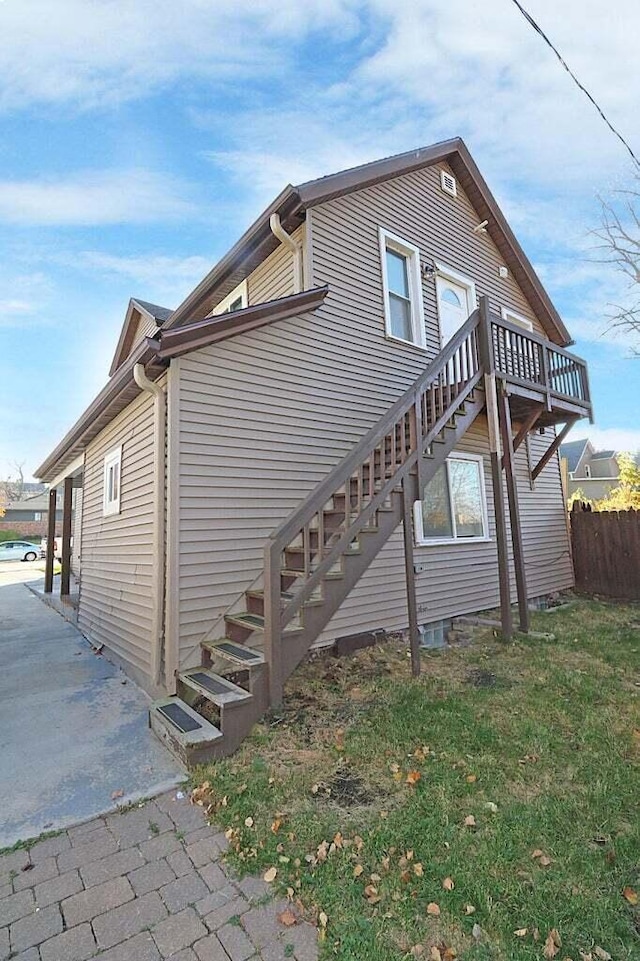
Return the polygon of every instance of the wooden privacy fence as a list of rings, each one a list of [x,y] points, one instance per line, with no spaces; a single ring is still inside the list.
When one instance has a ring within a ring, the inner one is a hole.
[[[575,501],[571,514],[571,533],[576,590],[582,593],[597,594],[616,599],[640,600],[640,510],[594,512],[589,506]]]

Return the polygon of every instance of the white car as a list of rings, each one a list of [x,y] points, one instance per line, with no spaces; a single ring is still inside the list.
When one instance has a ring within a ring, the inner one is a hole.
[[[40,551],[39,546],[29,542],[23,541],[6,541],[0,543],[0,561],[8,560],[19,561],[34,561],[38,559],[40,555]]]

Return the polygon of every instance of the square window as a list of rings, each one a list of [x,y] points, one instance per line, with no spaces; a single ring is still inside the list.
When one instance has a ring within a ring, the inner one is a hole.
[[[106,455],[104,460],[103,483],[103,515],[119,514],[120,508],[121,466],[122,448],[121,446],[111,451]]]
[[[425,333],[419,255],[418,248],[381,228],[380,233],[380,244],[382,267],[386,333],[388,337],[425,348]]]
[[[459,542],[484,541],[488,539],[488,528],[483,463],[482,456],[458,454],[449,458],[426,486],[422,501],[415,504],[415,522],[416,540],[418,544],[425,545]]]

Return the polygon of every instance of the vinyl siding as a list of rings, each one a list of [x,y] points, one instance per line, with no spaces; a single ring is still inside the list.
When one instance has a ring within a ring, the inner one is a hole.
[[[487,293],[496,312],[505,305],[528,317],[541,329],[514,279],[498,277],[502,259],[488,236],[472,233],[479,219],[460,190],[456,201],[440,190],[438,168],[402,177],[316,207],[307,216],[307,241],[313,252],[313,284],[331,287],[324,306],[315,313],[284,321],[189,354],[180,360],[179,473],[179,630],[182,665],[198,663],[198,641],[261,574],[264,543],[270,532],[285,518],[417,377],[440,346],[433,279],[423,279],[427,351],[385,338],[378,230],[380,225],[419,247],[422,260],[439,260],[473,279],[478,295]],[[497,603],[497,570],[494,543],[417,549],[417,556],[428,568],[417,580],[423,622]],[[517,455],[531,596],[568,585],[572,581],[557,459],[548,466],[531,493],[524,449]],[[376,626],[396,628],[407,624],[401,534],[397,532],[334,617],[323,639]],[[270,259],[275,276],[261,279],[258,290],[283,291],[285,264],[278,249]],[[487,454],[486,428],[480,420],[460,448]],[[492,498],[487,461],[487,494]]]
[[[153,551],[153,400],[147,393],[143,393],[117,416],[88,446],[85,457],[82,523],[82,586],[79,613],[79,627],[95,644],[102,644],[132,669],[142,681],[149,672],[151,638]],[[105,454],[122,444],[120,514],[104,517],[103,512],[103,467]]]

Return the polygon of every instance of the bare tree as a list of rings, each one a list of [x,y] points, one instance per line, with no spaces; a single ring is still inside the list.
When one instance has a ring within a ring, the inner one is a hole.
[[[630,294],[628,304],[611,304],[612,311],[609,315],[609,328],[632,334],[634,341],[632,348],[635,354],[640,356],[640,175],[636,175],[636,185],[629,189],[616,192],[617,202],[609,202],[601,199],[602,213],[601,227],[593,231],[593,235],[600,241],[596,248],[602,255],[597,262],[610,264],[629,279]]]
[[[7,501],[22,500],[25,488],[24,471],[24,462],[19,463],[14,461],[12,465],[16,473],[16,477],[10,476],[5,480],[0,481],[0,497],[4,497],[5,506]]]

